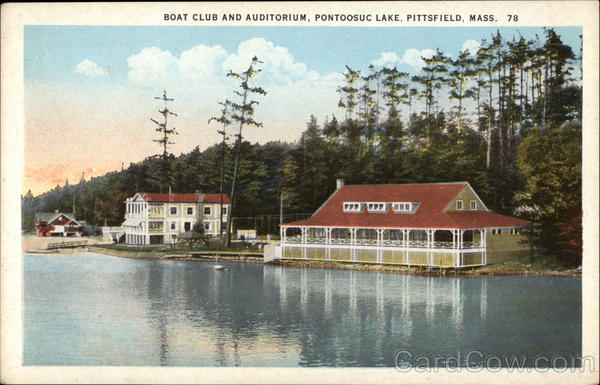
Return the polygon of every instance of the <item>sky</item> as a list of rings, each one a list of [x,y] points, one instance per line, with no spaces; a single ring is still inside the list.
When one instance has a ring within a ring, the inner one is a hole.
[[[296,141],[313,113],[320,123],[333,114],[342,119],[343,113],[337,106],[339,96],[335,90],[341,83],[345,66],[365,70],[371,63],[377,67],[396,65],[402,72],[417,73],[422,65],[421,56],[429,56],[437,48],[454,57],[463,49],[476,50],[482,38],[488,38],[498,29],[505,38],[543,36],[543,28],[407,27],[211,27],[26,26],[24,52],[25,117],[26,127],[24,192],[30,190],[36,195],[68,181],[77,183],[84,172],[86,179],[119,169],[161,152],[150,118],[159,119],[158,111],[163,105],[153,98],[162,95],[164,89],[174,100],[169,108],[179,115],[170,120],[179,132],[169,150],[176,155],[190,151],[198,145],[202,150],[221,140],[216,130],[222,128],[216,123],[207,124],[208,119],[221,113],[218,102],[235,98],[236,81],[225,76],[229,70],[240,71],[247,69],[251,58],[256,55],[263,63],[254,84],[267,90],[267,96],[257,96],[256,120],[264,124],[259,128],[246,128],[243,134],[248,141],[263,143],[273,140]],[[577,27],[554,28],[578,54],[581,29]]]

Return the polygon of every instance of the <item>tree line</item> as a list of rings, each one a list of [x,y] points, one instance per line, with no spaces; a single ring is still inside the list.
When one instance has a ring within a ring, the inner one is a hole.
[[[529,40],[522,37],[507,39],[498,32],[484,38],[476,52],[461,51],[453,57],[438,49],[432,57],[424,57],[422,70],[412,75],[392,67],[359,69],[345,68],[342,85],[338,89],[341,114],[331,113],[320,122],[312,115],[299,141],[252,144],[243,139],[241,127],[261,126],[250,118],[258,102],[245,100],[248,92],[265,95],[266,91],[249,85],[244,73],[229,75],[241,81],[240,103],[224,102],[221,117],[213,119],[222,124],[223,141],[202,151],[198,148],[178,157],[165,153],[131,165],[126,169],[72,185],[62,186],[36,197],[29,194],[23,197],[23,229],[31,229],[35,211],[54,210],[71,211],[74,204],[76,217],[96,225],[119,225],[123,220],[125,198],[139,191],[160,191],[165,182],[176,192],[235,192],[235,216],[278,215],[281,202],[286,212],[306,213],[315,211],[335,189],[335,180],[340,178],[351,184],[408,183],[468,181],[491,209],[504,214],[520,216],[531,221],[530,238],[532,246],[539,252],[559,255],[566,264],[578,264],[581,259],[581,115],[582,77],[575,75],[582,58],[552,29],[544,29],[541,35]],[[234,121],[238,130],[233,145],[225,142],[225,130]],[[254,76],[258,60],[254,58],[249,70]]]

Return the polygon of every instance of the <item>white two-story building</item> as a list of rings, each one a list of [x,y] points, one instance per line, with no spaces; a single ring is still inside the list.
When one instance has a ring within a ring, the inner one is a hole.
[[[205,235],[217,236],[226,229],[227,218],[231,204],[230,196],[225,194],[179,193],[137,193],[132,197],[126,199],[125,221],[123,225],[125,229],[125,240],[126,244],[139,245],[160,244],[176,242],[179,235],[192,230],[197,223],[203,223]]]

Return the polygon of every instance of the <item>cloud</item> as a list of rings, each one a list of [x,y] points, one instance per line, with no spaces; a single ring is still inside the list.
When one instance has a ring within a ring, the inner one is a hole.
[[[435,50],[431,49],[425,49],[419,50],[415,48],[410,48],[405,50],[401,58],[399,55],[394,52],[383,52],[378,59],[371,62],[374,65],[380,67],[390,67],[398,65],[408,65],[412,67],[416,70],[418,70],[422,68],[424,64],[422,57],[430,58],[435,54]]]
[[[96,63],[88,59],[85,59],[79,63],[76,67],[75,72],[78,73],[85,74],[83,75],[94,77],[106,74],[106,70],[102,67],[98,67]]]
[[[480,42],[473,40],[468,40],[463,43],[461,50],[461,52],[467,50],[468,50],[471,55],[472,55],[476,54],[480,46]]]
[[[189,151],[182,139],[184,130],[194,126],[186,140],[192,143],[204,143],[217,142],[216,126],[205,124],[211,116],[217,115],[221,107],[217,103],[228,99],[239,102],[238,97],[234,92],[239,86],[239,81],[226,76],[229,71],[240,72],[247,70],[252,58],[256,55],[261,62],[258,66],[260,73],[252,79],[251,86],[261,86],[268,95],[253,95],[252,99],[259,102],[255,114],[255,120],[265,125],[260,129],[248,130],[244,137],[251,141],[262,142],[266,139],[285,140],[299,136],[309,116],[314,114],[322,119],[327,115],[338,111],[336,90],[343,80],[341,73],[321,73],[298,61],[289,49],[262,38],[254,37],[239,43],[235,50],[228,50],[218,45],[211,46],[199,44],[177,54],[155,47],[147,47],[126,59],[129,67],[127,88],[139,95],[136,106],[151,113],[157,108],[155,97],[164,89],[175,101],[172,105],[173,111],[179,114],[172,122],[182,133],[174,148]],[[141,125],[149,119],[142,113]]]
[[[262,71],[261,77],[263,82],[282,84],[289,83],[303,79],[307,72],[306,64],[295,61],[293,54],[285,47],[273,45],[275,44],[262,38],[253,38],[241,43],[238,48],[237,53],[231,55],[224,61],[224,66],[231,69],[235,72],[243,71],[247,69],[252,57],[256,56],[264,63],[260,67]]]
[[[172,77],[177,69],[178,65],[178,59],[173,56],[169,51],[164,51],[156,47],[149,47],[144,49],[136,55],[131,56],[126,60],[130,68],[128,75],[129,80],[138,85],[149,85],[149,83],[154,83],[163,84],[172,80]]]
[[[205,45],[197,45],[188,50],[182,52],[179,59],[173,58],[177,63],[179,72],[186,78],[196,81],[209,81],[213,80],[217,77],[223,77],[225,73],[222,65],[227,57],[227,51],[219,45],[210,47]]]
[[[315,73],[309,73],[306,64],[296,61],[293,55],[286,47],[278,46],[273,43],[262,38],[253,38],[240,43],[235,53],[228,53],[222,46],[208,46],[200,44],[182,52],[179,57],[155,47],[149,47],[134,55],[130,56],[127,60],[129,67],[128,80],[137,85],[159,85],[164,86],[168,83],[175,83],[181,80],[191,81],[198,84],[224,84],[228,71],[241,72],[247,69],[252,57],[256,56],[263,62],[260,66],[261,73],[257,80],[260,84],[287,84],[304,79],[307,76],[315,80]]]

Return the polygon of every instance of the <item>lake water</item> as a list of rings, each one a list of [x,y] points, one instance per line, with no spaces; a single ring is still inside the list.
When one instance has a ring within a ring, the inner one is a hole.
[[[212,263],[126,259],[96,254],[71,254],[67,255],[25,255],[24,365],[255,366],[348,366],[359,367],[394,366],[396,353],[404,351],[401,361],[409,357],[463,356],[470,351],[469,362],[491,356],[508,357],[526,357],[529,366],[536,357],[571,357],[581,354],[581,279],[569,277],[533,277],[515,276],[472,278],[425,277],[357,271],[284,268],[251,264],[223,263],[230,271],[214,271]]]

